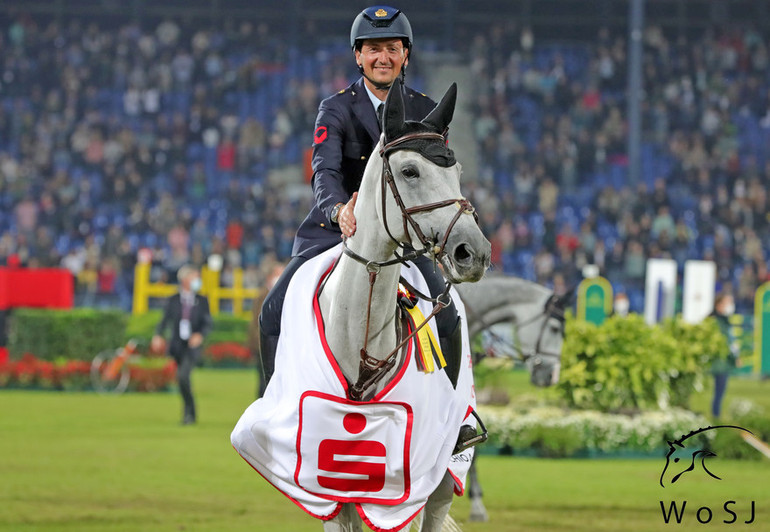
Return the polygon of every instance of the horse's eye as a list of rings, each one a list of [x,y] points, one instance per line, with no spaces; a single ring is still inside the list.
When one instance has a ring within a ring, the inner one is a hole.
[[[417,168],[417,167],[411,165],[403,167],[401,172],[404,177],[407,178],[415,178],[419,177],[419,172]]]

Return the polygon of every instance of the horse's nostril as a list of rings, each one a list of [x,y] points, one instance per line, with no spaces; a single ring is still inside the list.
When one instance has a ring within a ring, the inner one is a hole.
[[[454,258],[456,263],[465,263],[469,262],[472,258],[472,254],[470,248],[465,244],[460,244],[455,248],[454,253]]]

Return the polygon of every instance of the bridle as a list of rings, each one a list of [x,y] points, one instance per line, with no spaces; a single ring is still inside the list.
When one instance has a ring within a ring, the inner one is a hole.
[[[543,364],[543,358],[549,358],[559,360],[561,357],[561,353],[551,352],[541,349],[542,341],[546,331],[550,319],[555,319],[560,322],[561,327],[560,334],[564,338],[565,311],[564,307],[559,296],[552,294],[547,300],[541,312],[521,322],[516,324],[517,331],[525,327],[535,324],[542,319],[542,321],[534,347],[530,350],[523,349],[519,346],[500,337],[493,332],[490,328],[491,324],[488,324],[466,304],[466,312],[474,315],[474,318],[478,320],[494,339],[503,343],[508,347],[512,348],[519,356],[522,362],[526,362],[530,361],[535,365]]]
[[[416,140],[429,140],[445,142],[444,134],[428,132],[418,132],[404,135],[382,146],[379,153],[383,161],[381,178],[382,214],[386,231],[389,237],[403,250],[401,254],[395,251],[395,258],[385,261],[376,261],[368,260],[353,251],[344,243],[343,252],[352,259],[364,265],[369,275],[369,287],[364,344],[360,352],[361,357],[358,380],[350,387],[348,395],[351,400],[361,401],[367,390],[380,381],[395,364],[398,353],[433,317],[450,304],[449,290],[451,285],[447,283],[444,291],[437,298],[431,298],[414,291],[415,295],[434,303],[434,307],[422,323],[414,327],[383,360],[373,357],[367,352],[371,312],[373,288],[382,267],[398,264],[403,264],[425,254],[430,253],[435,261],[443,255],[450,233],[463,214],[472,214],[478,222],[475,210],[466,198],[450,199],[410,207],[406,207],[396,184],[389,160],[391,154],[408,142]],[[438,236],[431,238],[426,237],[413,215],[432,211],[457,204],[459,208],[446,230],[443,240],[438,245]],[[410,226],[422,246],[422,249],[413,249],[394,237],[387,223],[387,211],[386,192],[388,187],[402,215],[404,234],[409,235]]]
[[[540,314],[526,320],[517,325],[517,329],[521,329],[524,327],[536,322],[539,317],[545,315],[544,319],[539,330],[535,346],[532,351],[526,352],[516,345],[515,348],[524,361],[534,357],[536,362],[538,357],[547,357],[560,359],[561,353],[548,352],[541,349],[541,344],[550,319],[555,319],[560,322],[561,328],[560,332],[563,339],[564,335],[565,315],[565,308],[559,304],[560,300],[559,296],[551,295],[546,302],[543,310]]]
[[[390,164],[390,155],[405,143],[416,140],[434,140],[442,142],[446,142],[444,134],[430,132],[420,132],[403,135],[382,146],[380,150],[380,155],[383,161],[383,166],[381,182],[382,216],[386,231],[391,240],[404,250],[407,246],[393,236],[388,226],[385,188],[387,184],[402,214],[404,235],[409,235],[408,230],[410,226],[423,247],[418,256],[431,251],[435,259],[444,253],[449,235],[454,226],[463,214],[472,214],[478,222],[478,218],[474,208],[466,198],[449,199],[407,208],[404,204],[396,184]],[[426,237],[419,225],[413,218],[413,214],[428,212],[457,204],[459,208],[447,228],[440,246],[436,246],[438,238],[430,239]]]

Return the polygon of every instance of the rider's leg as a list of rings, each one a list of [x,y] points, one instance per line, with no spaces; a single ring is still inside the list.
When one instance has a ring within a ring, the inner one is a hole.
[[[437,330],[442,351],[447,363],[446,373],[452,383],[456,387],[462,356],[462,347],[461,326],[458,313],[455,305],[452,301],[449,306],[439,312],[436,317]],[[423,275],[428,285],[431,297],[436,297],[444,291],[446,285],[442,274],[432,260],[422,256],[413,261]]]
[[[285,295],[290,281],[297,269],[309,259],[301,257],[293,257],[265,299],[263,303],[259,319],[260,327],[260,355],[262,368],[260,390],[262,395],[274,371],[274,364],[277,346],[281,328],[281,316]]]

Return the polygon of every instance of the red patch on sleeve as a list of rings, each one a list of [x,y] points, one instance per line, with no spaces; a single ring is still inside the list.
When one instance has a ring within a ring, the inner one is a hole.
[[[314,133],[314,143],[319,144],[325,141],[327,137],[327,130],[326,126],[319,126]]]

